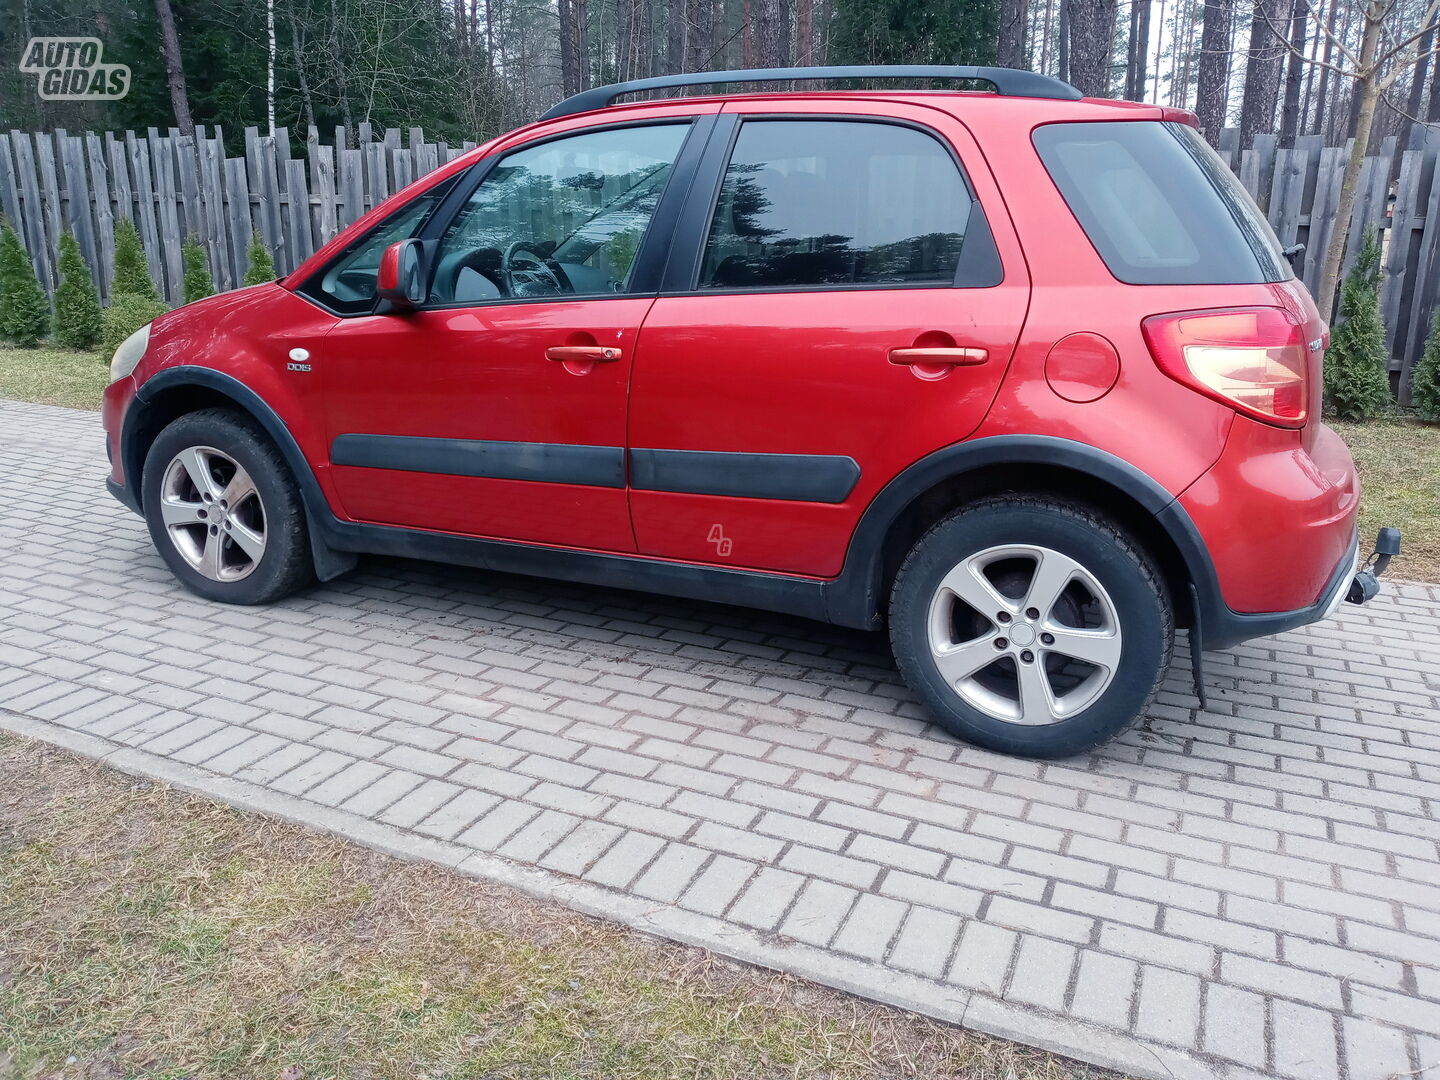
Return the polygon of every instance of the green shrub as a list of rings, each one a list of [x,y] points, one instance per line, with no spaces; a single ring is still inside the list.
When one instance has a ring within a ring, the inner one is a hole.
[[[102,344],[107,358],[128,337],[147,323],[169,310],[166,305],[152,298],[133,294],[117,294],[112,297],[111,305],[102,314],[103,333]]]
[[[1440,310],[1436,310],[1424,350],[1411,375],[1411,402],[1423,419],[1440,422]]]
[[[133,222],[127,219],[120,219],[115,225],[115,251],[114,268],[110,291],[112,297],[123,295],[135,295],[154,301],[159,299],[157,288],[149,272],[139,234]]]
[[[183,279],[183,302],[187,304],[215,294],[215,286],[208,267],[208,256],[203,246],[193,233],[188,235],[182,247]]]
[[[27,348],[36,346],[48,331],[51,317],[49,301],[35,274],[30,258],[19,238],[9,224],[0,226],[0,337]]]
[[[61,235],[58,265],[61,276],[54,297],[54,339],[58,344],[75,349],[90,349],[100,342],[102,332],[101,311],[89,266],[82,254],[75,238],[68,232]]]
[[[247,250],[248,266],[243,279],[246,286],[259,284],[274,280],[277,276],[273,259],[258,233],[252,233],[252,240]]]
[[[1338,418],[1349,421],[1361,421],[1377,415],[1391,400],[1387,370],[1388,356],[1379,302],[1380,268],[1380,249],[1372,235],[1360,251],[1353,269],[1343,286],[1339,316],[1341,320],[1325,358],[1324,381],[1325,404]]]

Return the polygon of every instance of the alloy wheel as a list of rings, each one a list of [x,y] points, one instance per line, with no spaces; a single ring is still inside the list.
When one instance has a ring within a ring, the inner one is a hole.
[[[1124,647],[1120,624],[1113,602],[1094,574],[1075,559],[1041,545],[1006,545],[984,549],[958,563],[944,576],[931,599],[927,623],[930,654],[944,682],[971,706],[998,720],[1025,725],[1051,725],[1079,713],[1099,699],[1114,678]]]
[[[266,549],[266,522],[264,506],[251,476],[234,458],[212,447],[196,446],[180,451],[167,465],[160,487],[160,511],[165,530],[175,548],[191,567],[210,580],[230,583],[247,577],[258,565]]]

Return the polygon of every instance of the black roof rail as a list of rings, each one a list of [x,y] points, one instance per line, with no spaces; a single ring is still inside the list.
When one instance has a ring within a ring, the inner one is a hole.
[[[1067,82],[1026,70],[987,66],[920,65],[892,65],[872,66],[856,65],[736,70],[686,73],[635,80],[592,88],[571,96],[550,109],[540,119],[547,120],[603,108],[626,94],[682,87],[733,83],[814,80],[894,79],[940,79],[982,81],[992,84],[999,95],[1075,101],[1084,95]]]

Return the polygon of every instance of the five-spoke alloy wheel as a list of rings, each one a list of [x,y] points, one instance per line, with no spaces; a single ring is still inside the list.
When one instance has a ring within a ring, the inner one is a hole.
[[[898,666],[940,724],[967,741],[1004,752],[1046,757],[1070,755],[1102,742],[1140,716],[1156,691],[1170,654],[1174,626],[1168,595],[1157,570],[1143,550],[1118,526],[1087,509],[1047,499],[1014,497],[985,500],[958,511],[936,524],[914,547],[896,577],[891,603],[891,635]]]
[[[142,478],[143,507],[154,544],[176,577],[193,591],[207,598],[233,604],[265,604],[292,592],[309,582],[312,572],[304,508],[287,465],[272,441],[251,418],[232,410],[208,409],[181,416],[162,430],[149,448]]]
[[[188,564],[210,580],[223,582],[240,580],[254,571],[264,556],[266,541],[265,510],[252,478],[232,457],[212,447],[188,447],[173,457],[161,481],[160,512],[171,541]]]

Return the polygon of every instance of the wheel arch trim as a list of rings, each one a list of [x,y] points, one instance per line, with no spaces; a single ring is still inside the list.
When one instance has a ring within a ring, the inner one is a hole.
[[[1228,611],[1221,596],[1215,570],[1196,525],[1172,493],[1130,462],[1092,445],[1061,437],[1036,435],[995,435],[954,444],[923,457],[890,481],[868,505],[854,531],[841,575],[827,587],[827,610],[834,622],[852,626],[879,627],[884,606],[885,544],[895,526],[918,500],[939,485],[996,466],[1047,466],[1083,473],[1130,500],[1154,518],[1200,597],[1200,611],[1193,614],[1207,630]],[[1177,603],[1189,604],[1186,596],[1176,598]]]
[[[210,391],[228,399],[258,423],[275,444],[297,482],[305,510],[313,560],[317,576],[323,581],[335,578],[355,564],[354,555],[334,549],[328,542],[330,531],[325,526],[335,519],[311,466],[284,420],[263,398],[237,378],[211,368],[193,365],[176,365],[156,373],[137,388],[134,403],[126,412],[119,441],[125,480],[124,495],[115,492],[122,502],[143,514],[142,483],[144,455],[149,445],[140,438],[140,429],[149,421],[148,411],[168,392],[196,388]]]

